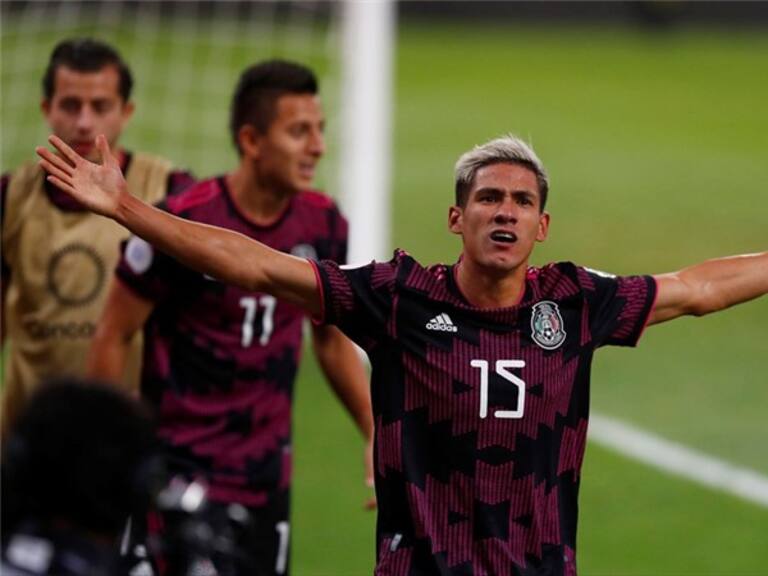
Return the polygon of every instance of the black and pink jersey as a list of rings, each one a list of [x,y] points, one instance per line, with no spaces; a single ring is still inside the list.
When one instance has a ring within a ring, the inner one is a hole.
[[[126,243],[117,272],[119,278],[138,295],[156,304],[145,328],[142,395],[156,407],[160,435],[167,447],[172,471],[206,475],[210,486],[209,496],[213,501],[234,502],[256,507],[265,505],[277,494],[288,489],[291,477],[291,412],[293,385],[302,347],[303,314],[300,309],[262,293],[248,292],[192,271],[135,236]],[[250,221],[235,205],[223,177],[204,181],[165,202],[161,207],[183,218],[234,230],[283,252],[314,260],[327,259],[342,263],[346,257],[348,224],[330,198],[317,192],[305,191],[293,197],[284,213],[272,225],[260,226]]]
[[[448,574],[453,575],[574,575],[578,488],[588,422],[590,367],[594,350],[601,345],[636,345],[652,308],[657,288],[652,277],[614,277],[562,262],[528,270],[524,293],[517,307],[484,310],[470,305],[457,288],[453,266],[440,265],[425,269],[404,252],[396,252],[393,260],[348,270],[328,261],[317,265],[326,322],[334,323],[367,351],[372,364],[372,397],[376,428],[376,491],[379,504],[376,575]]]

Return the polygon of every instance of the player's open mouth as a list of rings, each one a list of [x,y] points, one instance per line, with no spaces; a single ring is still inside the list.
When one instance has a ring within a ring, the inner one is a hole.
[[[71,146],[78,154],[82,155],[86,155],[92,150],[94,146],[94,142],[74,142]]]
[[[303,164],[299,166],[300,173],[305,177],[313,177],[315,172],[315,164],[310,165],[308,164]]]
[[[495,231],[491,233],[491,239],[496,242],[509,243],[513,243],[517,241],[517,237],[514,232],[506,231]]]

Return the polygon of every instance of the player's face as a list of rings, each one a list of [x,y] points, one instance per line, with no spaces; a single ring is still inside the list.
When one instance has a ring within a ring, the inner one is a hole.
[[[452,232],[461,235],[463,239],[464,257],[483,269],[495,272],[507,273],[526,265],[536,242],[545,241],[549,223],[549,214],[541,212],[539,189],[535,174],[527,168],[517,164],[499,163],[486,166],[478,170],[465,207],[451,207],[449,214],[449,226]]]
[[[119,75],[115,66],[108,66],[96,72],[81,72],[62,66],[56,70],[53,95],[50,99],[43,100],[41,107],[52,131],[81,155],[92,161],[98,160],[99,156],[95,146],[95,139],[98,134],[104,134],[113,149],[133,110],[133,104],[124,102],[119,92]]]
[[[292,94],[281,96],[276,103],[275,117],[265,134],[257,136],[257,143],[255,161],[259,181],[266,186],[277,190],[295,193],[311,187],[315,176],[317,165],[325,151],[324,130],[324,117],[319,99],[316,95],[304,94]]]

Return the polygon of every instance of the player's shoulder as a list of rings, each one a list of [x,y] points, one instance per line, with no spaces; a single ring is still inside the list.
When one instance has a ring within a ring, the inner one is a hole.
[[[177,214],[185,213],[206,206],[220,198],[224,192],[220,177],[215,177],[193,183],[185,189],[167,198],[163,204],[168,211]]]
[[[2,186],[2,190],[5,191],[10,188],[12,182],[19,183],[19,182],[24,183],[28,181],[37,180],[43,173],[42,168],[38,162],[32,161],[28,161],[21,164],[16,168],[2,174],[0,185]]]
[[[333,198],[326,194],[318,190],[305,190],[298,193],[296,200],[297,204],[304,207],[315,210],[325,210],[338,211],[337,205]]]
[[[394,266],[411,268],[416,267],[425,271],[428,269],[423,266],[412,256],[405,250],[397,247],[393,252],[393,256],[389,262]]]
[[[540,298],[565,298],[583,292],[589,282],[589,277],[584,273],[584,269],[571,261],[561,261],[548,263],[539,267],[532,266],[527,269],[526,280],[535,286],[535,291]]]
[[[174,195],[190,187],[197,182],[191,171],[177,167],[171,160],[154,154],[143,152],[127,152],[130,156],[130,162],[128,165],[126,177],[130,177],[135,172],[141,172],[142,181],[146,181],[148,174],[155,174],[165,187],[165,193],[169,196]]]
[[[604,290],[610,290],[621,281],[621,278],[611,273],[579,265],[572,262],[568,261],[548,264],[540,268],[529,269],[529,275],[532,270],[540,286],[546,290],[562,292],[569,291],[574,292],[578,291],[585,295],[602,292]]]
[[[4,220],[6,214],[22,212],[24,206],[34,201],[32,192],[37,189],[43,178],[43,171],[38,162],[29,161],[19,165],[16,169],[3,173],[0,179],[0,212]]]
[[[572,278],[578,275],[579,266],[570,261],[559,261],[547,263],[541,266],[529,266],[527,270],[527,277],[530,279],[539,280],[557,278],[564,276]]]
[[[419,265],[405,250],[399,249],[395,249],[392,258],[388,260],[374,260],[361,263],[350,263],[341,265],[335,264],[337,267],[347,270],[351,270],[365,268],[389,268],[395,270],[401,268],[411,268]]]
[[[445,284],[446,277],[449,272],[449,266],[440,263],[427,265],[423,265],[406,251],[401,249],[396,249],[389,264],[397,270],[397,276],[404,288],[415,288],[421,291],[429,291]]]
[[[132,159],[129,169],[136,167],[143,167],[161,169],[170,172],[173,167],[173,163],[168,159],[161,156],[150,153],[136,151],[138,152],[130,152]]]

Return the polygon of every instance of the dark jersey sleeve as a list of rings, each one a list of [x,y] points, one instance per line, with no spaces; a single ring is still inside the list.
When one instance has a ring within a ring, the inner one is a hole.
[[[176,260],[164,253],[155,249],[151,244],[136,236],[132,236],[121,244],[122,254],[116,269],[116,275],[125,285],[138,295],[148,300],[158,302],[165,300],[174,292],[174,287],[182,283],[188,282],[191,271],[183,266]],[[166,209],[165,202],[160,202],[159,208]]]
[[[332,204],[326,212],[328,236],[319,242],[316,248],[318,260],[331,260],[339,264],[345,264],[347,259],[348,239],[348,223],[345,217],[341,213],[336,205]]]
[[[192,173],[188,171],[174,170],[168,174],[166,192],[167,196],[172,196],[181,192],[197,182],[196,181]]]
[[[595,347],[606,345],[635,346],[639,339],[647,322],[656,297],[656,283],[652,276],[615,276],[583,268],[578,268],[579,281],[587,301],[590,331]]]
[[[183,272],[177,261],[156,249],[150,244],[136,236],[132,236],[122,243],[122,254],[116,269],[116,275],[123,283],[135,293],[145,299],[155,302],[160,302],[168,298],[172,293]]]
[[[335,324],[349,337],[364,349],[369,350],[391,334],[391,322],[395,297],[395,282],[398,267],[396,259],[386,263],[374,263],[356,268],[341,267],[333,261],[325,260],[317,264],[318,275],[323,301],[323,322],[331,324]]]

